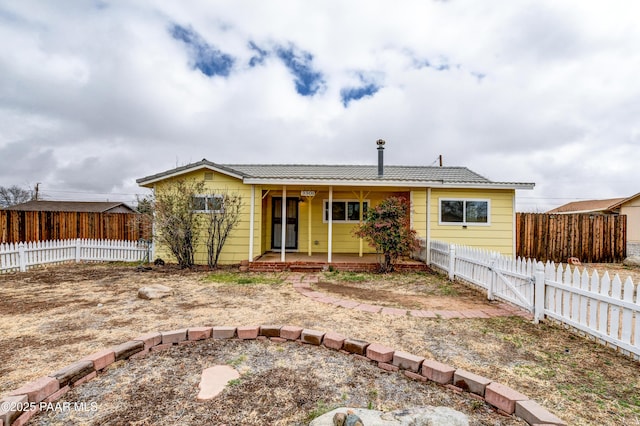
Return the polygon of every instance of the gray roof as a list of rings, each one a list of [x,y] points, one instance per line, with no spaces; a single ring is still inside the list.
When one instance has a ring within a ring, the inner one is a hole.
[[[68,201],[33,200],[8,207],[4,210],[33,211],[48,211],[71,212],[96,212],[100,213],[111,212],[134,212],[136,210],[121,202],[90,202]]]
[[[200,161],[136,180],[139,185],[149,185],[157,181],[173,176],[204,168],[214,170],[234,176],[248,183],[281,183],[285,181],[323,184],[331,182],[349,184],[383,184],[396,185],[404,183],[420,184],[424,186],[433,184],[461,186],[468,184],[472,186],[500,186],[521,187],[527,189],[533,188],[533,184],[525,183],[494,182],[464,167],[401,166],[385,165],[383,176],[379,178],[377,165],[307,165],[277,164],[218,164],[204,159]]]
[[[405,180],[410,181],[444,181],[467,182],[490,182],[489,180],[464,167],[430,167],[408,166],[385,166],[383,177],[378,177],[378,166],[362,165],[224,165],[224,167],[238,172],[244,176],[258,178],[312,179],[359,180],[371,180],[376,179],[399,181]]]

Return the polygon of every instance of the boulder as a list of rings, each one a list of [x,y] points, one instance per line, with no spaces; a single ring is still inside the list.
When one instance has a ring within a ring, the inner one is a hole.
[[[640,256],[628,256],[623,262],[623,263],[625,266],[629,266],[640,267]]]
[[[469,422],[468,418],[465,414],[447,407],[437,407],[425,406],[387,412],[357,408],[348,408],[344,407],[336,409],[314,419],[308,426],[334,426],[334,417],[338,413],[345,413],[344,420],[345,424],[350,413],[354,419],[356,415],[364,426],[410,426],[468,426]]]
[[[173,295],[173,289],[169,287],[158,284],[154,285],[140,288],[138,291],[138,297],[144,299],[148,300],[155,299],[159,299]]]

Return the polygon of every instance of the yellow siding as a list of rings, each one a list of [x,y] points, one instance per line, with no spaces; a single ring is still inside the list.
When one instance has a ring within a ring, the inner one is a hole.
[[[422,188],[420,189],[413,189],[411,198],[412,200],[412,226],[420,237],[426,238],[427,232],[427,188]]]
[[[513,220],[514,210],[514,190],[483,190],[461,189],[432,189],[430,207],[431,211],[430,226],[431,231],[430,236],[432,240],[438,240],[496,251],[506,255],[514,255],[513,251],[514,239]],[[490,199],[490,225],[479,226],[469,225],[465,228],[461,225],[439,225],[439,200],[442,198],[467,199]]]
[[[162,187],[173,180],[178,179],[205,181],[205,193],[214,194],[222,192],[235,193],[239,194],[243,200],[240,221],[228,237],[219,259],[219,264],[236,264],[249,258],[250,210],[251,186],[243,184],[242,181],[219,173],[213,173],[213,180],[205,180],[204,171],[198,171],[161,182],[156,185],[156,191],[162,191]],[[262,253],[262,235],[260,231],[262,227],[262,214],[261,187],[256,185],[256,200],[254,216],[254,258]],[[195,255],[195,263],[207,265],[206,229],[203,227],[198,243]],[[156,256],[175,261],[168,248],[160,246],[156,251]]]
[[[420,237],[426,237],[429,229],[431,239],[451,242],[498,251],[504,254],[513,255],[513,206],[514,190],[432,189],[429,208],[431,217],[427,220],[428,188],[370,188],[349,187],[345,188],[334,188],[333,200],[358,200],[361,194],[372,208],[388,196],[399,195],[411,198],[412,225]],[[309,240],[313,253],[326,253],[328,249],[328,223],[323,222],[323,202],[328,199],[328,187],[298,186],[287,186],[287,198],[299,198],[298,209],[298,252],[307,253]],[[227,241],[220,258],[220,264],[236,264],[249,258],[249,219],[251,186],[243,184],[241,180],[215,172],[212,180],[205,180],[204,171],[198,171],[172,179],[193,179],[205,181],[206,192],[214,194],[221,191],[236,192],[244,199],[240,222]],[[438,225],[439,203],[440,198],[481,199],[490,199],[490,226],[469,226],[465,229],[460,225]],[[255,199],[254,258],[272,249],[272,199],[282,195],[282,186],[255,186]],[[358,223],[334,223],[332,235],[332,253],[359,253],[361,241],[352,234]],[[207,254],[205,240],[207,231],[203,231],[196,253],[197,264],[207,264]],[[157,247],[156,255],[170,260],[172,259],[165,247]],[[317,193],[311,202],[300,194],[302,190],[313,190]],[[363,253],[371,253],[375,250],[363,241]],[[172,180],[168,179],[156,185],[156,190],[161,191],[164,184]],[[311,208],[311,222],[309,227],[308,213]]]

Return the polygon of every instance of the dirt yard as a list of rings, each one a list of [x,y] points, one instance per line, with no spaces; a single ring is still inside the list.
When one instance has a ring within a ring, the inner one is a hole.
[[[283,275],[244,274],[233,272],[181,271],[167,267],[139,273],[130,265],[94,265],[82,264],[51,267],[25,273],[0,275],[0,396],[24,383],[57,370],[86,355],[151,331],[164,331],[192,326],[284,324],[335,332],[430,358],[489,377],[524,393],[572,425],[640,425],[639,363],[551,324],[535,325],[519,317],[483,319],[435,319],[391,316],[367,313],[314,302],[282,282]],[[65,395],[64,400],[98,402],[97,413],[43,413],[32,419],[32,424],[207,424],[304,424],[314,417],[337,406],[354,405],[386,410],[418,405],[444,405],[466,413],[473,424],[523,425],[522,421],[497,414],[485,404],[436,386],[417,383],[328,349],[266,342],[211,341],[175,348],[139,360],[115,363],[103,375]],[[383,276],[326,272],[317,288],[321,291],[362,302],[411,309],[459,309],[488,303],[481,294],[433,274],[408,274]],[[215,364],[232,364],[246,374],[211,402],[195,403],[200,370]],[[175,296],[152,301],[137,299],[138,287],[157,283],[175,288]],[[640,281],[638,270],[622,269],[623,275],[634,275],[634,282]]]

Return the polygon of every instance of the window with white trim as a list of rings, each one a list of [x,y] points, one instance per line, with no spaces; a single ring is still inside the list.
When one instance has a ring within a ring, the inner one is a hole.
[[[197,195],[192,198],[193,208],[193,212],[206,213],[222,213],[224,206],[224,199],[223,195],[215,194],[211,195]]]
[[[439,199],[439,224],[444,225],[489,225],[490,201],[483,199]]]
[[[356,200],[332,200],[332,222],[345,223],[357,223],[360,219],[360,201]],[[326,223],[329,221],[329,200],[324,200],[323,209],[323,222]],[[363,219],[366,214],[369,203],[366,199],[363,203],[363,211],[362,213]]]

